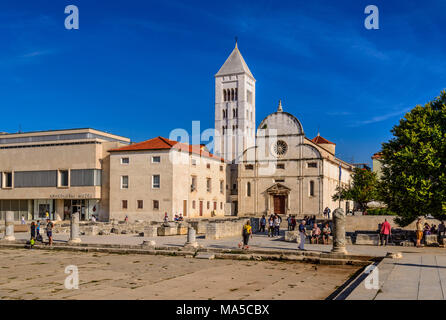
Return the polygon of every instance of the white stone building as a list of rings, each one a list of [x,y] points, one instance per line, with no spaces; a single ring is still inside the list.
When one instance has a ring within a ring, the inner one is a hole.
[[[335,157],[335,144],[325,139],[319,135],[311,140],[306,137],[300,121],[290,113],[284,112],[280,101],[277,111],[266,117],[255,130],[255,80],[237,46],[234,49],[215,77],[215,154],[224,158],[228,162],[227,177],[227,199],[233,215],[267,214],[275,212],[280,214],[313,215],[322,215],[325,208],[328,207],[333,211],[339,204],[331,200],[339,184],[346,185],[350,183],[353,166]],[[341,205],[347,212],[354,207],[352,201],[344,201]]]

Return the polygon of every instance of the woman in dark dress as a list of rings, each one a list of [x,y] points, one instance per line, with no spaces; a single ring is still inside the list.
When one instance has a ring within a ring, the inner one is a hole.
[[[35,239],[36,237],[36,223],[33,221],[31,224],[30,230],[31,234],[31,239]]]

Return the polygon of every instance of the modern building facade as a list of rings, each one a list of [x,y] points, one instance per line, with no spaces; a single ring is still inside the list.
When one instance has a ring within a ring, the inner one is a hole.
[[[166,212],[170,219],[176,214],[187,218],[225,216],[226,192],[226,165],[222,159],[209,153],[204,146],[184,144],[161,137],[157,137],[146,141],[111,150],[110,164],[111,168],[110,185],[110,219],[122,220],[127,216],[132,220],[161,220]]]
[[[47,211],[51,219],[67,219],[72,212],[79,212],[81,220],[88,220],[93,214],[102,220],[107,219],[109,208],[109,155],[107,150],[130,144],[130,140],[127,138],[88,128],[82,129],[60,130],[7,134],[0,135],[0,216],[2,220],[6,211],[14,211],[16,221],[23,216],[27,220],[45,218]]]

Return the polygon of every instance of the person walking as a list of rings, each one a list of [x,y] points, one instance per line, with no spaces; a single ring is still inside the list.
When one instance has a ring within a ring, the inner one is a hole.
[[[305,227],[306,221],[304,220],[302,220],[299,226],[300,243],[298,247],[301,250],[305,250],[304,247],[306,236],[306,232]]]
[[[266,225],[266,220],[265,215],[262,215],[261,219],[260,220],[260,232],[263,232],[264,234]]]
[[[276,214],[274,218],[274,235],[278,237],[280,233],[280,221],[281,223],[280,217]]]
[[[274,227],[274,220],[273,215],[271,215],[268,220],[268,237],[273,237]]]
[[[30,229],[31,239],[35,239],[36,237],[36,224],[33,220],[30,227]]]
[[[287,218],[288,227],[287,225],[288,231],[289,231],[293,230],[291,229],[292,225],[291,216],[290,214]]]
[[[441,222],[438,227],[438,236],[441,237],[445,235],[446,228],[445,227],[444,221],[441,221]]]
[[[297,224],[295,216],[293,215],[291,219],[291,231],[294,231],[296,227],[296,223]]]
[[[47,236],[49,240],[48,244],[51,246],[52,246],[53,242],[53,238],[52,231],[54,226],[53,222],[49,219],[47,219],[47,223],[46,230]]]
[[[36,240],[42,242],[42,238],[40,234],[40,231],[41,223],[39,220],[36,225]]]
[[[386,246],[388,244],[389,238],[391,234],[391,226],[389,222],[388,222],[386,218],[385,221],[382,223],[380,232],[381,234],[381,243],[380,245],[382,246],[384,242],[384,246]]]
[[[416,247],[421,247],[421,241],[423,237],[423,225],[421,221],[421,218],[418,218],[416,224]]]
[[[246,223],[243,227],[243,248],[241,249],[249,249],[249,247],[248,245],[250,237],[252,237],[252,227],[250,226],[250,222],[248,219]]]

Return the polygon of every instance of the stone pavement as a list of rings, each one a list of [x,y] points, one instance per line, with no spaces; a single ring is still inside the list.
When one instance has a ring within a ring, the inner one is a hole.
[[[318,265],[307,263],[286,263],[275,261],[243,261],[219,259],[213,260],[205,260],[181,257],[126,254],[127,255],[101,253],[12,249],[0,249],[0,299],[23,299],[27,300],[42,299],[91,299],[110,300],[119,299],[134,300],[138,299],[185,300],[191,299],[206,300],[210,299],[257,300],[306,299],[315,300],[324,299],[354,273],[359,267],[344,265]],[[79,289],[68,290],[64,285],[67,275],[64,269],[69,265],[77,265],[79,273]]]
[[[348,245],[347,249],[350,254],[383,257],[390,253],[402,252],[403,258],[399,259],[384,258],[378,265],[380,289],[365,289],[364,276],[355,286],[351,285],[351,293],[345,298],[351,300],[367,300],[420,299],[444,299],[446,292],[446,249],[431,247],[420,248],[412,247],[390,246],[385,247],[362,245]],[[186,241],[186,236],[144,237],[133,235],[110,235],[108,236],[81,236],[82,242],[90,244],[108,244],[139,245],[145,240],[154,240],[158,246],[182,247]],[[297,244],[283,241],[282,238],[270,238],[262,234],[255,234],[250,242],[250,248],[255,249],[262,249],[282,251],[297,251]],[[237,237],[215,240],[207,240],[202,236],[198,236],[197,240],[200,245],[209,248],[232,249],[237,247],[241,239]],[[307,251],[326,252],[331,251],[332,245],[314,245],[306,244],[305,247]],[[68,234],[55,234],[55,242],[67,242]],[[28,239],[29,235],[24,233],[16,233],[16,239]]]
[[[154,240],[157,246],[165,246],[182,247],[185,243],[187,239],[187,235],[175,236],[143,237],[136,235],[100,235],[96,236],[80,236],[82,243],[93,244],[110,244],[133,245],[140,245],[144,241]],[[412,247],[390,246],[384,247],[365,245],[347,245],[347,250],[349,254],[379,257],[384,257],[389,252],[409,252],[422,253],[428,250],[431,252],[446,253],[446,249],[442,248],[418,248]],[[281,237],[271,238],[263,234],[254,234],[249,244],[251,249],[262,249],[282,251],[293,251],[297,250],[297,243],[287,242],[283,241]],[[241,237],[234,237],[215,240],[207,240],[201,235],[196,238],[198,244],[204,247],[209,248],[231,249],[238,248],[238,243],[241,242]],[[311,244],[306,244],[305,249],[309,251],[326,252],[330,252],[333,245]],[[59,242],[67,242],[69,238],[69,234],[54,234],[53,238],[56,245]],[[29,239],[29,233],[16,233],[15,235],[17,240],[24,239]],[[45,242],[47,238],[43,235]]]
[[[422,253],[406,252],[401,259],[384,258],[378,265],[379,289],[366,289],[364,281],[360,283],[347,298],[347,300],[444,300],[446,295],[446,255],[437,253]]]

